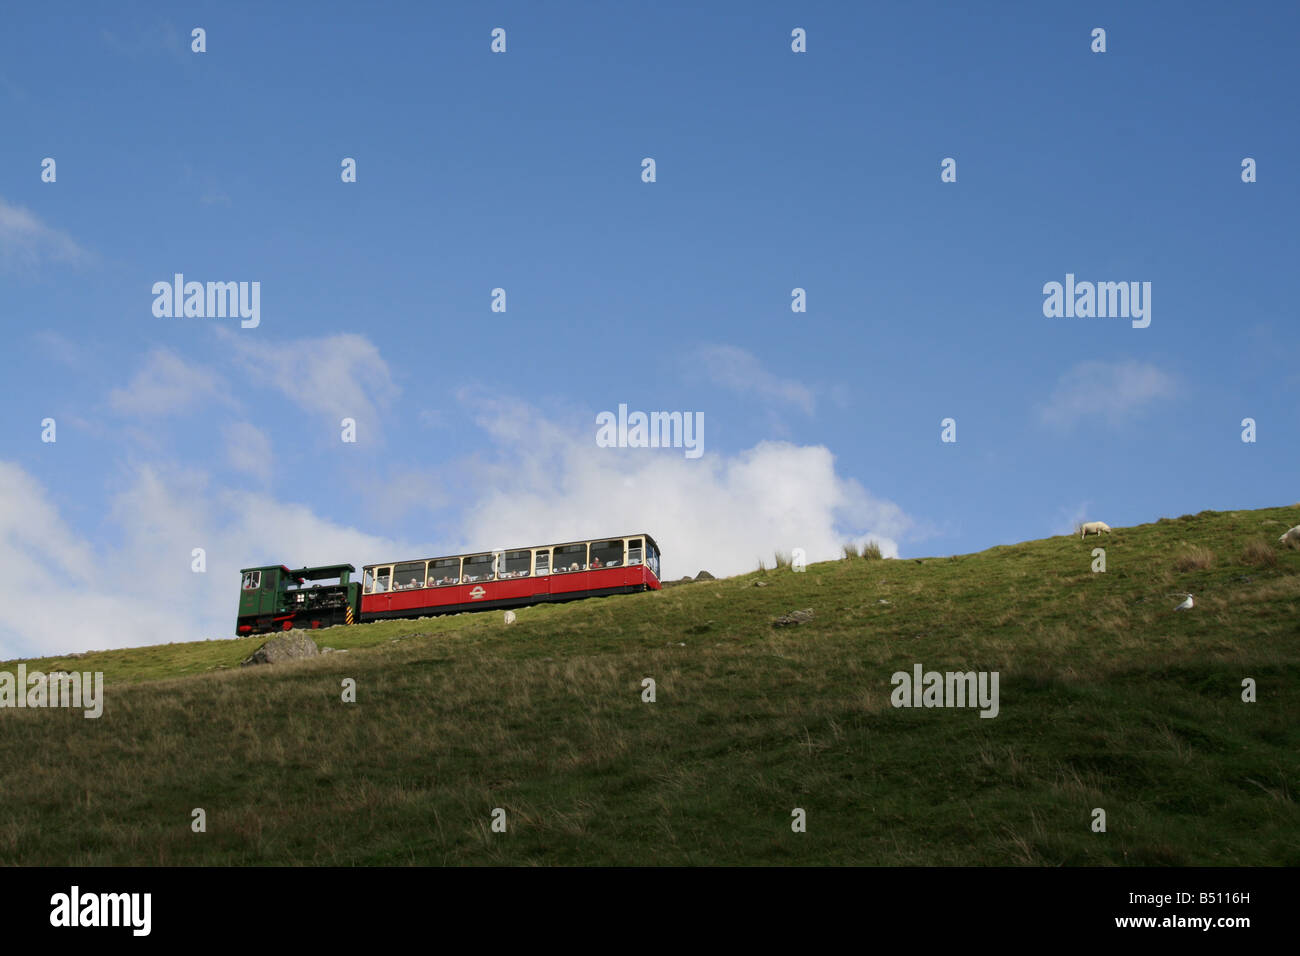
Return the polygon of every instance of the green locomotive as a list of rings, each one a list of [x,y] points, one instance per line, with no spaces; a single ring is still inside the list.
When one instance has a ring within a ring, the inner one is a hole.
[[[349,564],[290,569],[282,565],[242,569],[240,599],[236,630],[238,636],[295,628],[313,629],[341,624],[352,624],[358,619],[360,606],[360,583],[350,580],[356,569]]]

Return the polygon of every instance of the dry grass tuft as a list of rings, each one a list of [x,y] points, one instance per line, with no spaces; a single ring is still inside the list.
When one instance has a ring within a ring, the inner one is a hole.
[[[1276,565],[1278,561],[1277,553],[1265,539],[1257,539],[1247,542],[1243,549],[1241,557],[1242,563],[1249,566],[1262,567],[1271,567]]]
[[[1174,566],[1180,572],[1199,570],[1208,570],[1213,566],[1215,557],[1211,550],[1202,546],[1188,546],[1175,557]]]

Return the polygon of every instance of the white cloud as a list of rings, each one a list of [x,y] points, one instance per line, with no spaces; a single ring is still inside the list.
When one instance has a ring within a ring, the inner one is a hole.
[[[143,367],[127,387],[111,390],[108,400],[111,408],[119,413],[145,417],[161,417],[186,411],[198,403],[205,402],[231,406],[236,404],[229,396],[230,389],[218,375],[200,366],[189,363],[168,349],[158,348],[150,352]]]
[[[268,481],[271,475],[272,457],[271,440],[266,432],[249,423],[242,422],[223,426],[222,432],[226,445],[226,457],[232,468],[238,471],[246,473],[264,482]]]
[[[1151,364],[1128,360],[1119,362],[1085,361],[1077,364],[1061,377],[1048,403],[1039,410],[1040,419],[1049,425],[1069,426],[1087,418],[1100,418],[1114,426],[1143,413],[1151,403],[1172,398],[1177,394],[1177,387],[1171,376]]]
[[[129,487],[113,499],[109,518],[123,533],[117,546],[94,548],[69,528],[41,485],[16,464],[0,462],[0,579],[10,582],[21,599],[0,601],[0,659],[234,636],[239,568],[284,562],[290,565],[371,562],[423,551],[421,545],[367,534],[322,518],[305,506],[212,485],[202,472],[151,466],[136,467]],[[205,549],[207,570],[200,574],[191,570],[193,548]]]
[[[752,571],[760,558],[771,564],[773,551],[804,547],[810,562],[838,557],[843,543],[875,538],[889,557],[898,555],[898,539],[912,526],[912,521],[893,503],[876,498],[855,481],[836,474],[833,454],[823,446],[800,446],[785,442],[765,442],[731,457],[707,453],[699,460],[686,460],[676,450],[598,448],[593,435],[571,435],[517,403],[491,403],[479,423],[502,444],[502,456],[492,464],[476,463],[473,485],[481,489],[464,511],[461,545],[470,548],[522,545],[636,531],[649,531],[664,549],[664,573],[669,579],[704,569],[720,576]]]
[[[362,335],[347,333],[320,338],[295,340],[269,344],[265,339],[222,330],[219,334],[229,343],[250,374],[261,384],[276,388],[297,405],[310,413],[324,415],[335,428],[345,416],[357,420],[358,442],[364,442],[380,433],[380,414],[399,393],[387,364],[374,344]]]
[[[399,466],[389,471],[383,478],[383,509],[390,514],[401,515],[411,512],[435,512],[454,504],[454,499],[446,490],[445,477],[440,469],[426,468],[410,468]]]
[[[765,400],[794,405],[811,415],[815,404],[812,390],[796,380],[780,378],[763,367],[758,358],[744,349],[730,345],[704,346],[699,355],[709,376],[715,384],[739,393],[753,395]]]
[[[133,603],[103,582],[103,577],[114,573],[64,521],[42,486],[16,464],[0,461],[0,578],[13,590],[0,604],[0,658],[36,653],[43,648],[69,650],[95,645],[96,635],[116,621],[129,621],[135,625],[164,623],[152,602]],[[116,645],[145,642],[121,640]],[[145,626],[145,633],[157,633],[156,629]]]
[[[19,266],[30,269],[45,261],[79,262],[87,255],[69,235],[46,225],[28,210],[8,203],[0,197],[0,263],[7,267]]]

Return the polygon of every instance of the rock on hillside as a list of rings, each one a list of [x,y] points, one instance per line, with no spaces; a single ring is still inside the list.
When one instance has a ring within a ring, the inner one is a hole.
[[[321,652],[315,642],[302,630],[291,630],[264,643],[248,658],[241,662],[243,666],[259,664],[271,664],[296,659],[319,656]]]
[[[809,608],[794,611],[773,620],[773,625],[778,627],[795,626],[808,622],[814,619],[815,615],[814,609]]]

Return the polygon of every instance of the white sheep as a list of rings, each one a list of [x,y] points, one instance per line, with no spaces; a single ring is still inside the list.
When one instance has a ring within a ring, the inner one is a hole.
[[[1293,527],[1283,534],[1279,540],[1280,543],[1289,547],[1300,547],[1300,525]]]
[[[1090,533],[1095,533],[1099,536],[1103,531],[1109,534],[1111,530],[1109,526],[1105,522],[1097,521],[1092,522],[1086,522],[1081,525],[1081,539],[1085,537]]]

